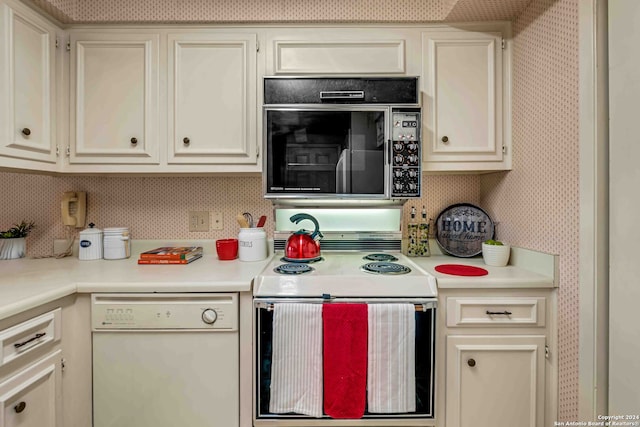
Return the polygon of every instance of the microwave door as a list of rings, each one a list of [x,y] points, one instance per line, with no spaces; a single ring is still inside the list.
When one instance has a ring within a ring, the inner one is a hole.
[[[336,194],[351,194],[351,169],[350,171],[351,159],[350,150],[346,148],[342,150],[336,165]]]
[[[351,186],[352,194],[384,194],[384,186],[385,182],[383,173],[384,167],[384,151],[380,150],[354,150],[351,154]]]

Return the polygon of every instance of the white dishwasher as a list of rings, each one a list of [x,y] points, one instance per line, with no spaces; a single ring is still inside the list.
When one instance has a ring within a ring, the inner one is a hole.
[[[239,364],[238,295],[233,293],[159,294],[92,294],[93,383],[93,403],[94,427],[237,427],[239,423]]]

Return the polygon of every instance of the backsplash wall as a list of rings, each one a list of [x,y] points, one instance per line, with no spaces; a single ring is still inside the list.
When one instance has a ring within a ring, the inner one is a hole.
[[[36,228],[27,240],[27,256],[38,256],[51,254],[53,250],[53,239],[66,237],[66,230],[62,223],[60,209],[63,191],[87,191],[87,223],[92,222],[99,228],[128,226],[133,239],[216,239],[234,237],[239,233],[235,215],[247,211],[255,216],[268,215],[266,229],[270,238],[273,231],[273,212],[271,202],[263,198],[261,176],[229,177],[115,177],[48,176],[11,173],[0,173],[0,181],[4,190],[4,198],[12,202],[0,204],[0,230],[8,229],[12,224],[22,220],[35,221]],[[405,219],[411,206],[415,205],[420,211],[423,205],[427,210],[429,217],[435,219],[436,215],[450,204],[462,202],[479,203],[480,181],[477,176],[423,176],[423,199],[409,201],[405,206]],[[220,211],[223,216],[223,230],[212,230],[208,232],[188,232],[188,211]]]

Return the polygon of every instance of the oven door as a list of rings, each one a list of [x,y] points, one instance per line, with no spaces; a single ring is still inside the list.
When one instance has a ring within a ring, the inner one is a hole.
[[[434,421],[434,390],[436,298],[404,299],[372,298],[365,299],[356,298],[339,298],[331,300],[331,304],[343,302],[372,304],[381,303],[411,303],[416,305],[415,320],[415,360],[416,412],[387,414],[369,413],[365,408],[365,414],[357,425],[380,426],[398,425],[413,426],[432,425]],[[271,385],[271,379],[273,323],[273,304],[300,302],[309,304],[328,303],[327,300],[310,298],[300,299],[291,298],[279,299],[254,298],[255,347],[254,362],[254,385],[255,401],[254,414],[255,426],[265,425],[276,426],[293,426],[330,425],[346,421],[333,419],[324,414],[321,419],[295,413],[277,414],[269,412]]]
[[[264,139],[267,143],[263,176],[266,198],[337,198],[386,199],[390,198],[389,120],[390,108],[347,105],[320,105],[303,107],[264,107]]]

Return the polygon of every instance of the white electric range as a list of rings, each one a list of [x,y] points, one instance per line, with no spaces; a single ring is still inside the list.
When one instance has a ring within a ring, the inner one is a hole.
[[[282,260],[283,253],[276,253],[271,261],[255,280],[253,293],[255,297],[323,297],[392,298],[435,298],[437,294],[435,278],[417,265],[408,257],[400,253],[378,252],[328,252],[324,251],[321,260],[313,263],[292,263]],[[365,266],[373,268],[374,272],[365,270]],[[392,258],[386,261],[387,256]]]
[[[305,330],[294,342],[287,342],[282,331],[295,329],[310,320],[306,313],[292,324],[277,314],[283,312],[318,313],[316,305],[352,304],[366,304],[368,313],[378,313],[382,310],[402,310],[405,314],[404,321],[389,321],[387,325],[403,325],[404,330],[415,330],[414,339],[401,341],[416,351],[398,351],[398,355],[412,353],[401,369],[412,372],[401,378],[410,378],[405,396],[415,396],[415,409],[390,413],[365,410],[358,426],[427,425],[434,422],[434,405],[435,333],[437,298],[436,279],[400,252],[402,240],[401,221],[403,211],[400,207],[352,209],[342,208],[333,210],[300,208],[276,209],[275,255],[254,281],[254,368],[254,426],[329,426],[346,425],[343,420],[334,419],[323,411],[321,415],[310,416],[303,410],[288,412],[271,408],[274,348],[281,348],[277,361],[298,360],[298,350],[282,350],[303,343],[306,348],[318,349],[307,344],[318,337],[317,330]],[[324,237],[321,241],[321,260],[310,263],[289,262],[283,259],[287,238],[306,224],[292,224],[288,219],[300,212],[308,213],[317,219]],[[302,381],[315,376],[306,363],[304,367],[290,368]],[[409,304],[414,315],[407,319]],[[400,366],[393,362],[393,373]]]

